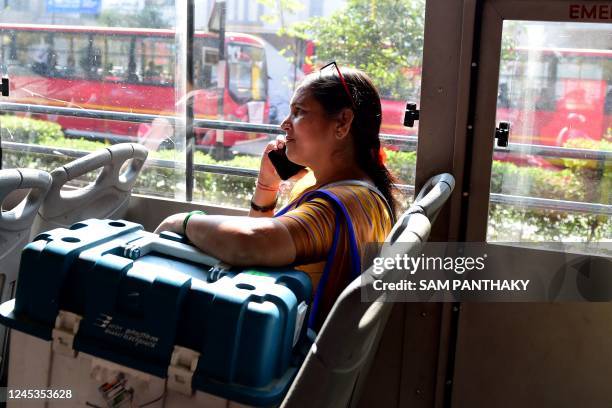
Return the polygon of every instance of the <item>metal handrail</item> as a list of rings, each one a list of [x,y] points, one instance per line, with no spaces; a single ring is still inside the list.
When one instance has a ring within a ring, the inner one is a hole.
[[[180,124],[180,118],[167,115],[159,115],[89,109],[81,108],[74,108],[29,104],[25,104],[6,102],[0,102],[0,111],[13,112],[26,112],[36,114],[44,114],[94,119],[123,121],[141,123],[151,123],[154,119],[158,118],[167,119],[172,125]],[[283,134],[286,132],[277,125],[261,124],[196,118],[194,120],[194,127],[219,130],[231,130],[241,132],[251,132],[273,134]],[[383,140],[403,142],[407,144],[416,146],[418,139],[416,136],[405,136],[381,133],[379,137]]]
[[[558,158],[581,159],[598,160],[603,161],[608,160],[612,160],[612,151],[606,151],[586,149],[539,145],[531,144],[509,143],[507,148],[501,148],[495,147],[494,152],[505,152],[515,154],[520,154],[535,155]]]
[[[25,112],[37,114],[45,114],[93,119],[123,121],[141,123],[151,123],[154,119],[159,118],[165,119],[175,126],[181,126],[181,119],[173,116],[165,115],[142,114],[138,113],[111,111],[80,108],[73,108],[41,105],[0,102],[0,111],[15,112]],[[206,128],[224,130],[233,130],[243,132],[255,132],[262,133],[281,134],[286,133],[276,125],[255,124],[240,122],[225,121],[196,118],[193,125],[200,128]]]
[[[67,148],[63,148],[35,145],[13,142],[3,142],[3,149],[18,152],[23,152],[47,155],[60,155],[72,158],[80,158],[92,152]],[[257,178],[259,170],[211,164],[194,164],[194,170],[196,171],[227,175]],[[164,168],[169,168],[173,169],[185,164],[172,160],[151,158],[149,157],[146,162],[149,166]]]
[[[529,208],[533,208],[607,215],[612,215],[612,205],[539,198],[491,193],[490,200],[493,204],[511,205],[515,206],[522,205]],[[60,148],[12,142],[3,142],[4,149],[17,152],[26,152],[38,154],[55,155],[59,154],[72,158],[79,158],[91,152],[65,148]],[[258,170],[211,164],[194,164],[194,170],[200,172],[207,172],[226,175],[256,178],[258,174]],[[171,160],[148,158],[146,163],[151,166],[165,168],[175,168],[184,163]],[[415,191],[414,185],[396,184],[397,188],[405,194],[412,195]]]
[[[562,211],[607,215],[608,216],[612,215],[612,205],[561,200],[530,197],[511,195],[507,195],[495,193],[490,193],[490,199],[491,203],[504,205],[519,206],[523,205],[530,208],[545,209],[555,211]]]
[[[181,126],[181,119],[173,116],[99,110],[28,104],[5,102],[0,102],[0,111],[13,112],[24,112],[106,120],[124,121],[142,123],[149,123],[158,118],[162,118],[177,126]],[[612,151],[600,151],[587,149],[569,148],[531,144],[509,143],[507,148],[495,147],[494,151],[502,153],[518,153],[558,158],[601,160],[612,160]],[[200,128],[272,134],[282,134],[286,133],[278,125],[260,124],[195,118],[194,127]],[[380,133],[380,139],[388,143],[397,143],[412,149],[416,148],[418,141],[418,136],[399,135]],[[130,137],[114,136],[110,139],[118,140]],[[106,139],[101,136],[94,136],[90,139]]]
[[[85,151],[67,148],[33,145],[24,143],[12,142],[3,142],[3,149],[11,151],[47,155],[61,155],[70,158],[80,158],[92,152]],[[237,167],[227,166],[212,164],[196,164],[194,166],[194,170],[200,172],[206,172],[225,175],[257,178],[259,174],[259,170]],[[165,159],[159,159],[148,157],[146,164],[153,167],[168,168],[174,169],[184,164],[183,163]],[[405,184],[396,184],[396,187],[404,193],[409,194],[414,194],[414,186]]]

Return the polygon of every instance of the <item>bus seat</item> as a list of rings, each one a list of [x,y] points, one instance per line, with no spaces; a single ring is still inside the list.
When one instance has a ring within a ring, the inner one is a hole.
[[[9,195],[15,195],[16,190],[31,190],[9,211],[0,210],[0,290],[1,302],[5,302],[14,296],[22,250],[29,241],[30,231],[38,210],[51,185],[52,179],[48,172],[32,169],[6,169],[0,171],[0,205],[4,203]],[[0,383],[5,384],[7,347],[8,332],[4,326],[0,326]]]
[[[18,272],[22,249],[29,241],[30,231],[36,215],[51,185],[52,179],[48,172],[32,169],[6,169],[0,171],[0,203],[4,202],[8,195],[17,190],[30,189],[29,193],[13,208],[7,212],[3,210],[0,214],[0,285],[1,301],[3,302],[11,298],[14,291],[14,287]]]
[[[387,276],[388,270],[377,275],[372,266],[351,283],[340,295],[323,325],[304,362],[282,404],[281,408],[316,407],[322,408],[351,407],[357,406],[360,390],[366,378],[392,307],[393,302],[385,302],[388,293],[374,290],[373,281],[384,276],[386,282],[398,282],[406,277],[408,271]],[[454,189],[454,178],[449,174],[441,174],[430,179],[417,196],[414,203],[400,218],[393,228],[381,249],[380,257],[394,257],[398,254],[418,255],[430,232],[431,224]]]
[[[132,188],[145,162],[148,152],[143,146],[133,143],[125,143],[115,145],[96,151],[56,169],[51,172],[52,184],[48,193],[43,203],[39,209],[32,230],[32,239],[41,232],[60,227],[68,227],[78,221],[90,218],[108,218],[113,219],[122,218],[127,210]],[[86,174],[102,169],[96,180],[84,187],[72,190],[63,188],[67,182]]]

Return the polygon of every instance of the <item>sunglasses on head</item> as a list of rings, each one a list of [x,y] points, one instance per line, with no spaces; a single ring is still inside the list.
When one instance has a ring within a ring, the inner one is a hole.
[[[333,66],[338,75],[342,85],[350,99],[353,109],[355,106],[354,99],[344,78],[336,62],[332,61],[321,68],[319,72],[322,73],[325,69]]]

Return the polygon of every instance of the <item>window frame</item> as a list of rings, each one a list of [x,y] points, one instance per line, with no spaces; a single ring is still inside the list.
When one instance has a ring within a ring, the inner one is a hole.
[[[468,97],[466,106],[471,108],[463,109],[461,113],[464,118],[455,130],[456,147],[459,139],[466,147],[466,152],[455,152],[454,163],[465,163],[464,169],[453,169],[460,179],[458,187],[461,197],[453,199],[454,213],[453,223],[457,238],[467,241],[486,241],[490,200],[490,184],[493,158],[496,111],[502,40],[503,24],[505,20],[539,21],[546,22],[577,22],[610,24],[610,20],[597,19],[571,18],[574,3],[570,0],[551,0],[542,5],[528,0],[475,0],[474,14],[481,13],[479,25],[474,25],[475,30],[467,29],[464,35],[472,38],[474,46],[471,53],[465,55],[462,69],[465,77],[470,78],[466,71],[472,73],[471,79],[466,80],[470,87],[472,97]]]

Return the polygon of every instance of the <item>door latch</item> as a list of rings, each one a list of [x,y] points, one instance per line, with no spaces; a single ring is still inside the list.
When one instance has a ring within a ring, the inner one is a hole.
[[[510,129],[510,123],[508,122],[503,122],[503,121],[499,123],[499,127],[496,128],[495,133],[495,137],[497,140],[497,146],[500,147],[507,147],[508,145]]]
[[[403,125],[407,127],[413,127],[415,121],[419,120],[419,116],[420,112],[417,108],[417,107],[416,103],[407,102],[405,113],[403,124]]]
[[[9,79],[7,78],[2,78],[1,83],[1,95],[4,96],[9,96]]]

